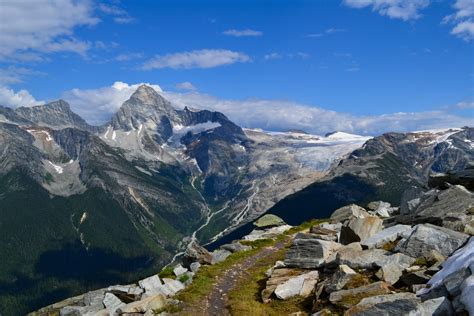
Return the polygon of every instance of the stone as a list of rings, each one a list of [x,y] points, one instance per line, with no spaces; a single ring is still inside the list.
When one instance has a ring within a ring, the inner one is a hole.
[[[275,215],[271,214],[266,214],[253,223],[256,226],[260,228],[264,228],[278,226],[285,225],[286,223],[279,217]]]
[[[466,224],[463,231],[467,234],[473,236],[474,234],[474,220],[467,222]]]
[[[296,277],[291,278],[276,287],[274,292],[276,296],[280,299],[285,300],[295,296],[308,297],[313,290],[318,280],[319,275],[318,271],[312,271],[307,273],[299,275]]]
[[[147,295],[151,295],[160,294],[162,286],[161,288],[162,283],[160,279],[157,275],[153,275],[153,276],[147,278],[139,281],[139,286],[143,289],[144,289],[147,294]]]
[[[133,302],[125,305],[121,307],[116,312],[120,314],[123,313],[127,314],[140,313],[144,313],[151,310],[163,308],[167,302],[166,298],[161,294],[156,295],[152,296],[139,301]]]
[[[325,287],[325,292],[329,293],[343,289],[346,284],[351,281],[354,277],[358,275],[355,271],[348,266],[346,265],[340,265],[337,270],[331,277],[327,283]]]
[[[468,209],[474,206],[474,194],[461,185],[453,185],[447,189],[437,192],[436,196],[432,203],[426,203],[418,207],[415,212],[417,216],[444,217],[445,214],[452,213],[462,213],[467,214]]]
[[[337,232],[341,232],[340,231],[343,225],[343,224],[339,222],[337,223],[322,223],[318,225],[320,227],[324,229],[332,230]]]
[[[340,265],[344,264],[347,265],[353,269],[371,269],[380,267],[384,265],[390,257],[390,253],[386,251],[381,249],[358,250],[346,249],[348,250],[338,252],[336,256],[335,262]]]
[[[423,193],[424,192],[422,188],[417,186],[411,186],[403,192],[400,203],[400,214],[407,215],[407,214],[411,214],[419,204],[421,201],[420,197]]]
[[[468,238],[468,235],[450,230],[449,229],[429,224],[420,224],[415,227],[410,235],[399,242],[395,250],[416,258],[422,257],[429,254],[430,250],[435,250],[445,256],[449,256],[466,242]]]
[[[311,269],[320,267],[325,264],[327,259],[337,251],[342,246],[335,242],[327,241],[318,239],[312,234],[297,233],[289,250],[287,251],[284,262],[286,266],[307,269]]]
[[[417,284],[425,284],[430,280],[429,276],[425,274],[423,270],[420,271],[412,272],[404,274],[401,276],[400,281],[407,286],[411,286]]]
[[[184,261],[186,266],[193,262],[198,262],[202,264],[206,264],[210,265],[212,261],[212,255],[204,248],[195,242],[193,242],[188,245],[183,259],[183,263]]]
[[[231,252],[233,253],[237,252],[246,251],[252,249],[252,247],[244,245],[238,242],[234,242],[234,243],[222,245],[220,248]]]
[[[340,208],[334,211],[330,217],[331,223],[342,223],[352,218],[364,218],[371,215],[366,211],[366,210],[359,206],[354,204],[352,204]]]
[[[334,304],[342,306],[348,308],[354,305],[359,303],[363,298],[390,293],[391,291],[389,284],[380,281],[371,284],[352,289],[336,291],[331,293],[329,297],[329,301]]]
[[[177,264],[173,270],[174,275],[175,273],[175,276],[179,276],[187,272],[188,270],[181,265],[179,263],[178,266]]]
[[[318,238],[324,240],[333,241],[337,241],[338,239],[338,232],[334,230],[327,229],[319,226],[320,225],[315,225],[310,228],[310,233],[315,235],[317,239]]]
[[[118,297],[111,293],[106,293],[104,299],[103,298],[103,303],[108,312],[112,315],[114,315],[117,310],[125,305]]]
[[[363,218],[354,218],[350,219],[347,225],[342,227],[339,240],[340,244],[350,244],[348,243],[363,241],[371,237],[383,229],[383,221],[379,218],[375,216],[368,216]]]
[[[461,288],[460,302],[464,305],[465,310],[470,314],[468,315],[474,315],[474,275],[472,275],[465,280],[462,285]]]
[[[198,272],[199,268],[200,270],[201,264],[198,262],[194,262],[190,264],[190,270],[194,273]]]
[[[284,268],[274,268],[269,278],[266,283],[266,286],[264,290],[263,289],[261,295],[263,303],[268,303],[277,286],[284,283],[289,280],[303,273],[302,271],[294,269]]]
[[[398,264],[396,263],[390,262],[382,266],[377,275],[377,277],[391,285],[395,284],[400,278],[403,274],[403,272],[404,268]]]
[[[279,236],[288,230],[292,228],[292,226],[288,225],[281,225],[283,226],[278,226],[263,230],[259,229],[254,229],[250,234],[243,237],[243,240],[252,241],[264,239],[271,239]]]
[[[433,276],[428,283],[428,288],[420,290],[417,294],[422,297],[436,297],[439,295],[443,295],[445,290],[447,292],[445,285],[444,280],[451,276],[463,271],[467,268],[469,268],[472,275],[472,269],[474,269],[474,237],[471,237],[468,243],[463,247],[459,249],[450,257],[444,262],[440,271],[433,275]]]
[[[167,278],[163,278],[164,286],[164,287],[168,289],[172,292],[171,296],[175,295],[178,292],[184,289],[185,287],[180,281],[172,279]]]
[[[225,260],[232,254],[230,251],[222,249],[218,249],[220,250],[216,250],[211,253],[212,258],[211,263],[213,265],[221,262]]]
[[[391,227],[384,229],[378,232],[372,236],[366,239],[361,242],[362,246],[368,248],[381,248],[387,243],[395,241],[405,233],[411,230],[411,226],[407,225],[396,225]]]
[[[444,285],[447,290],[450,294],[450,295],[454,297],[459,295],[460,293],[461,295],[461,286],[464,281],[471,275],[471,271],[469,267],[463,267],[446,276],[443,280]]]
[[[395,294],[380,295],[362,299],[356,306],[352,306],[344,315],[349,316],[377,315],[378,316],[395,316],[402,315],[413,316],[417,315],[424,316],[432,315],[441,316],[448,316],[453,315],[453,311],[449,301],[444,298],[423,302],[412,293],[393,293]]]
[[[367,208],[374,214],[381,217],[386,218],[390,217],[396,208],[392,208],[389,202],[377,201],[376,202],[372,202],[367,205]]]

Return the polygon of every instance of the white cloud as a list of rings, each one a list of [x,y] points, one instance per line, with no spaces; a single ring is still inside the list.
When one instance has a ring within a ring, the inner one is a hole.
[[[116,61],[129,61],[131,60],[143,58],[145,56],[141,53],[122,53],[124,54],[120,54],[117,56],[115,58]]]
[[[104,13],[115,17],[113,19],[116,23],[121,24],[128,24],[136,21],[135,20],[135,19],[128,14],[128,12],[118,6],[101,3],[100,5],[99,3],[99,9]]]
[[[26,1],[8,1],[2,0],[0,14],[1,27],[0,38],[0,59],[20,59],[25,56],[29,58],[40,59],[39,53],[60,52],[71,52],[83,54],[91,47],[90,43],[78,39],[73,36],[74,30],[80,26],[90,26],[98,23],[99,19],[94,16],[92,3],[87,0],[48,0]]]
[[[242,63],[250,61],[250,57],[244,53],[221,49],[203,49],[201,50],[197,50],[164,55],[157,55],[143,64],[141,68],[144,70],[167,68],[180,69],[205,68],[212,68],[241,62]]]
[[[457,0],[453,6],[456,12],[452,14],[447,16],[443,19],[443,23],[451,23],[456,24],[451,31],[451,35],[452,34],[465,40],[465,41],[469,41],[474,39],[474,1],[470,0]]]
[[[419,12],[430,4],[430,0],[343,0],[343,2],[346,6],[359,9],[368,7],[372,7],[372,10],[377,12],[381,15],[404,20],[406,21],[416,19],[421,16]]]
[[[305,35],[305,37],[310,38],[320,38],[325,36],[328,35],[336,33],[344,32],[346,31],[345,29],[337,28],[329,28],[324,31],[325,32],[317,33],[312,33]]]
[[[263,32],[250,29],[236,30],[238,29],[230,29],[223,32],[224,35],[238,37],[258,37],[263,36]]]
[[[269,54],[264,55],[264,59],[267,60],[272,60],[284,58],[283,57],[281,54],[274,52]]]
[[[474,109],[474,101],[463,101],[456,104],[457,109],[458,108],[464,110],[470,109]]]
[[[0,70],[0,86],[3,85],[9,85],[13,84],[22,83],[24,78],[28,76],[37,75],[43,75],[44,73],[27,68],[21,67],[9,66],[9,67],[1,69]]]
[[[322,108],[288,101],[255,99],[241,100],[232,100],[222,99],[198,92],[181,93],[161,91],[160,86],[154,85],[155,88],[178,107],[182,108],[187,105],[191,107],[218,111],[222,112],[235,122],[244,127],[281,131],[293,129],[301,129],[311,133],[320,134],[336,130],[362,134],[376,135],[389,131],[404,131],[461,126],[474,124],[472,118],[457,116],[446,110],[406,113],[397,113],[368,116],[355,115],[333,111]],[[93,124],[105,123],[120,107],[130,96],[140,84],[131,85],[121,82],[116,82],[112,86],[89,90],[74,89],[64,93],[62,97],[70,103],[72,108],[89,122]]]
[[[311,56],[307,53],[301,52],[282,54],[283,53],[271,52],[273,53],[266,54],[263,56],[264,60],[268,61],[269,60],[274,60],[286,58],[291,59],[297,59],[295,58],[303,59],[307,59]]]
[[[9,88],[0,86],[0,105],[16,108],[22,106],[32,106],[42,104],[44,104],[44,101],[37,100],[26,90],[21,90],[17,92]]]
[[[176,88],[180,90],[184,90],[193,91],[198,89],[190,82],[182,82],[177,84],[176,83]]]

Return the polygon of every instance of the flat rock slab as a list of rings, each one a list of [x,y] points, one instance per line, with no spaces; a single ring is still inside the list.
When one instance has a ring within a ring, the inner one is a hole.
[[[308,297],[313,290],[318,280],[319,275],[318,271],[312,271],[289,279],[276,287],[274,292],[276,296],[280,299],[285,300],[295,296]]]
[[[380,281],[371,284],[352,289],[338,291],[331,293],[329,299],[331,303],[342,306],[348,308],[360,302],[364,298],[378,295],[387,294],[391,292],[390,285],[384,282]]]

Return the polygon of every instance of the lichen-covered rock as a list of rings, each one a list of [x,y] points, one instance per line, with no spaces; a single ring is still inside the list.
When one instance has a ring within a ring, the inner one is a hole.
[[[271,214],[266,214],[253,223],[256,226],[260,228],[265,228],[269,227],[285,225],[286,223],[279,217],[275,215]]]

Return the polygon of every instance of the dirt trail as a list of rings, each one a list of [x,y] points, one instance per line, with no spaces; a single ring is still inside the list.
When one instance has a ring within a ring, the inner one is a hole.
[[[237,264],[234,265],[223,272],[216,280],[211,292],[207,295],[206,300],[202,302],[202,306],[189,306],[183,310],[182,314],[187,315],[200,315],[219,316],[230,315],[230,314],[227,308],[228,304],[228,294],[237,284],[241,278],[245,275],[247,270],[255,265],[257,261],[270,255],[276,252],[285,246],[285,242],[279,242],[273,246],[262,248],[259,252]]]

